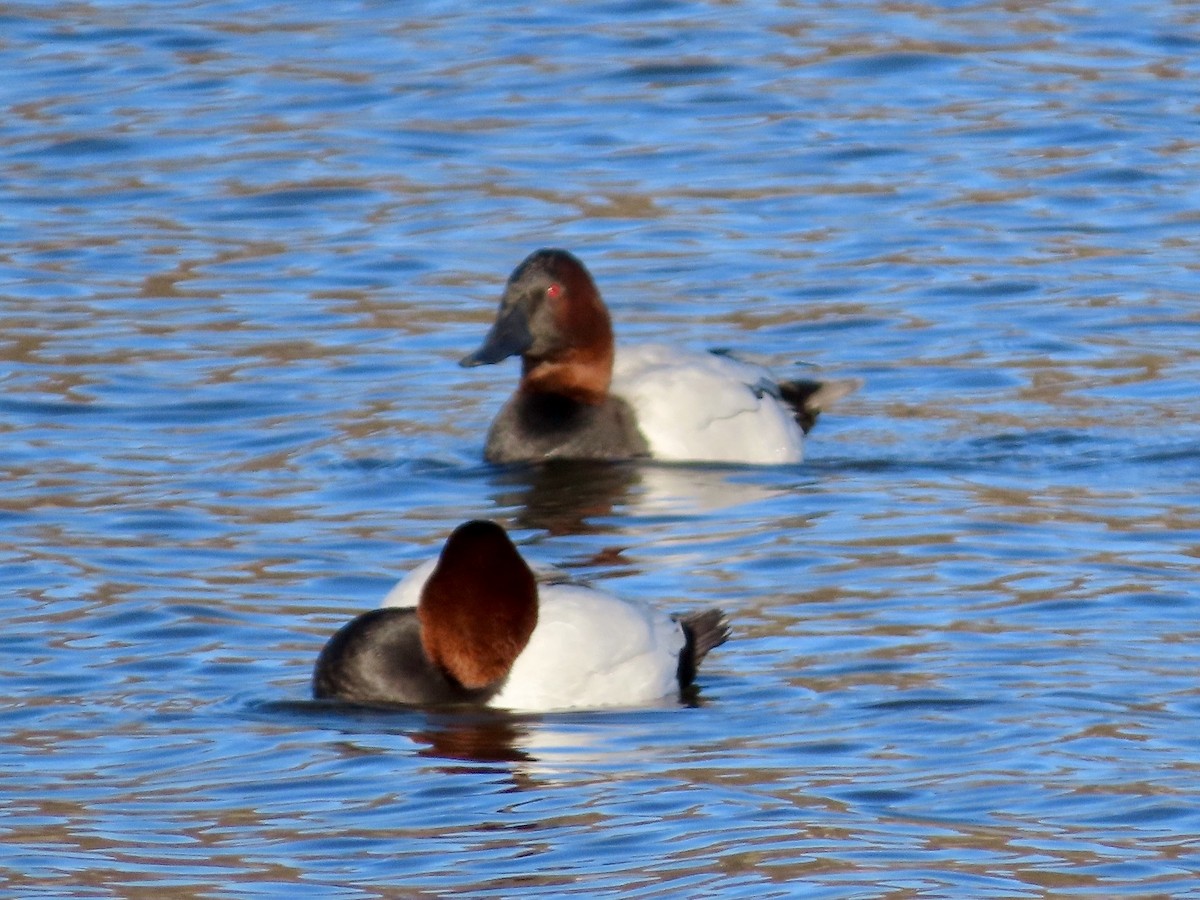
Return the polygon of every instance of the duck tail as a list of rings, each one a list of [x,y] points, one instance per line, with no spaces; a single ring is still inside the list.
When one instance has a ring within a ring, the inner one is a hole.
[[[844,379],[827,381],[797,380],[780,382],[778,386],[781,398],[792,408],[795,419],[805,433],[810,431],[820,413],[834,403],[862,387],[862,381],[858,379]]]
[[[681,688],[685,688],[692,684],[699,666],[709,651],[725,642],[730,635],[730,625],[725,613],[722,609],[713,608],[680,616],[677,619],[685,634],[685,645],[680,654],[678,673],[678,678]]]

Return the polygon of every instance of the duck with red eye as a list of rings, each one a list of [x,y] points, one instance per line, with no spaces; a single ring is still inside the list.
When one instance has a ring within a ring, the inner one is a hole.
[[[803,435],[822,407],[857,388],[857,382],[776,382],[765,369],[724,355],[698,352],[662,345],[615,348],[610,315],[590,275],[581,262],[565,250],[545,249],[529,255],[509,277],[495,321],[481,347],[460,362],[467,367],[496,363],[512,355],[522,356],[521,384],[489,428],[484,456],[494,463],[553,459],[633,459],[644,457],[677,461],[713,461],[763,463],[797,462],[803,457]]]
[[[690,687],[702,658],[728,637],[728,624],[721,610],[711,609],[675,617],[579,584],[540,584],[502,528],[491,521],[471,521],[454,529],[435,564],[418,567],[388,595],[384,607],[362,614],[337,631],[320,652],[313,674],[313,696],[365,705],[483,705],[527,711],[642,705]]]
[[[522,358],[521,386],[500,412],[489,431],[485,455],[492,462],[553,459],[626,459],[650,456],[650,448],[639,431],[633,411],[626,401],[609,393],[613,370],[614,348],[610,318],[587,271],[571,257],[545,250],[529,257],[511,276],[501,301],[499,313],[481,348],[461,361],[464,366],[491,364],[517,354]]]

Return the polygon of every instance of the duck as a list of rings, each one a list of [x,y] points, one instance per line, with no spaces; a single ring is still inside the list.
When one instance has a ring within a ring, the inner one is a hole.
[[[312,675],[313,698],[369,706],[483,706],[526,712],[642,705],[691,691],[702,659],[729,637],[730,625],[723,610],[712,608],[675,616],[578,583],[541,584],[502,526],[483,519],[465,522],[451,532],[436,560],[421,566],[392,590],[381,607],[361,614],[337,630],[320,651]]]
[[[530,254],[514,269],[502,293],[496,317],[480,347],[459,361],[464,368],[493,364],[513,356],[521,356],[521,382],[488,429],[483,456],[491,463],[535,462],[558,459],[611,460],[648,459],[690,463],[786,464],[802,461],[804,437],[824,408],[860,387],[860,381],[777,381],[766,368],[721,351],[706,352],[659,344],[616,346],[609,312],[585,264],[567,250],[546,247]]]

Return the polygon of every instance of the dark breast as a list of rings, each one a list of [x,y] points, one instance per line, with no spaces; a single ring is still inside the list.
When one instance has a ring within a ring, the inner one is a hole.
[[[335,699],[366,705],[389,705],[482,704],[497,692],[504,683],[482,690],[467,690],[428,660],[421,643],[416,609],[381,608],[359,615],[333,635],[318,656],[313,675],[313,696],[319,699]]]
[[[602,405],[583,404],[557,395],[518,392],[502,409],[490,428],[485,449],[485,459],[496,463],[553,459],[601,460],[623,460],[649,456],[648,444],[638,429],[633,411],[625,401],[609,396]]]

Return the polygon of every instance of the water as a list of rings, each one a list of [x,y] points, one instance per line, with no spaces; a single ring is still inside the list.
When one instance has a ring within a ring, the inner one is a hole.
[[[0,29],[0,380],[0,576],[6,600],[0,639],[0,892],[7,897],[743,896],[896,897],[1184,896],[1200,893],[1198,562],[1200,548],[1197,84],[1200,13],[1189,3],[618,3],[530,6],[166,3],[7,4]],[[698,706],[534,716],[353,712],[307,701],[310,667],[324,639],[472,516],[502,520],[532,557],[669,610],[721,604],[735,621],[734,638],[706,662]],[[506,472],[480,463],[483,429],[515,381],[513,366],[462,371],[454,362],[478,344],[512,265],[542,244],[571,247],[593,268],[624,340],[659,339],[748,351],[781,370],[865,378],[865,388],[820,422],[804,465],[775,469],[638,467]]]

